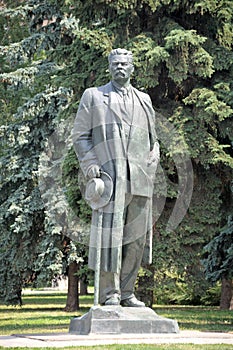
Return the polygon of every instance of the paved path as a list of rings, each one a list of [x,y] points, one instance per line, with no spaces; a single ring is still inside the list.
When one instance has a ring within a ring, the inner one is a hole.
[[[35,347],[54,347],[77,346],[110,345],[108,344],[172,344],[184,343],[201,344],[232,344],[233,347],[233,333],[219,333],[211,332],[189,331],[181,331],[177,334],[132,334],[92,335],[77,335],[66,333],[40,334],[17,334],[9,336],[0,336],[0,346],[9,347],[27,347],[31,348]]]

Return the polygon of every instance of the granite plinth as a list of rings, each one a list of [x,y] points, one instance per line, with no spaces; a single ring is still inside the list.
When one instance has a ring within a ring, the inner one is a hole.
[[[138,307],[106,306],[93,306],[89,311],[89,312],[80,317],[76,317],[71,320],[69,329],[69,333],[83,335],[90,334],[124,334],[135,333],[139,334],[150,333],[179,333],[178,321],[158,316],[152,309],[145,307]]]

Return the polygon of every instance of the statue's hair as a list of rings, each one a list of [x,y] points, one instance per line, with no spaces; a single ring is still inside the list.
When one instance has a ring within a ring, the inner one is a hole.
[[[133,57],[132,52],[125,49],[117,48],[118,49],[113,49],[110,53],[108,57],[108,59],[109,63],[110,63],[113,57],[113,56],[118,55],[124,55],[128,56],[129,60],[129,62],[133,63]]]

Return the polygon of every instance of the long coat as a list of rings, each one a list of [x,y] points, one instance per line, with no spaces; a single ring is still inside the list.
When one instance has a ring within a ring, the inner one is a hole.
[[[142,92],[132,87],[135,104],[130,135],[126,138],[122,116],[122,107],[111,82],[103,86],[86,89],[82,97],[75,121],[73,132],[73,144],[79,160],[80,166],[85,176],[92,165],[97,165],[111,176],[114,186],[113,194],[109,204],[103,208],[102,235],[101,269],[105,271],[119,272],[121,265],[124,221],[123,217],[125,196],[127,189],[127,172],[130,172],[130,194],[152,198],[154,177],[158,161],[148,165],[148,157],[153,150],[159,153],[155,127],[155,115],[149,95]],[[99,212],[93,209],[89,251],[89,267],[95,270],[96,254],[96,239],[98,228]],[[143,260],[146,264],[151,262],[152,252],[152,204],[148,213],[148,228]]]

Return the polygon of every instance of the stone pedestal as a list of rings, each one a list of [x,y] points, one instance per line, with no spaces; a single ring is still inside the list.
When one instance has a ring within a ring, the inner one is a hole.
[[[69,333],[83,335],[92,333],[97,334],[120,334],[133,333],[137,334],[148,333],[179,333],[179,329],[177,321],[158,316],[153,310],[147,307],[137,307],[105,306],[93,306],[89,311],[89,312],[80,317],[73,318],[70,323]]]

